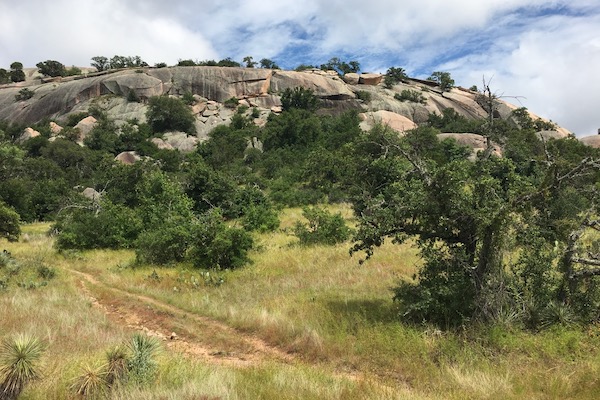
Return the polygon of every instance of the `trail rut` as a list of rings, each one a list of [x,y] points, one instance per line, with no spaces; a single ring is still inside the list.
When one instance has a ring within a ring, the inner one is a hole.
[[[209,362],[221,364],[232,364],[238,366],[251,365],[268,360],[286,363],[295,362],[295,357],[253,335],[242,332],[213,319],[195,314],[153,298],[110,286],[100,281],[91,274],[72,269],[67,270],[79,278],[79,286],[92,303],[104,312],[110,320],[130,329],[141,331],[164,340],[168,348]]]

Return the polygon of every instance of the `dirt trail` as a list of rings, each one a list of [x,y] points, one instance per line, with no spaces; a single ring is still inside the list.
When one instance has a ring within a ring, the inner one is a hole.
[[[288,364],[302,363],[301,359],[276,347],[253,335],[244,333],[213,319],[195,314],[153,298],[113,287],[100,281],[91,274],[72,269],[66,270],[79,277],[78,284],[84,294],[114,322],[133,330],[141,331],[164,340],[167,348],[210,363],[240,367],[256,365],[263,361],[272,361]],[[379,381],[367,378],[364,374],[357,371],[342,371],[335,369],[330,372],[335,376],[355,381],[367,382],[375,386],[388,397],[393,395],[398,390]]]
[[[141,331],[164,340],[168,348],[213,363],[236,365],[236,366],[253,365],[261,361],[270,360],[287,363],[291,363],[295,360],[293,356],[265,342],[258,337],[241,332],[215,320],[186,311],[153,298],[112,287],[99,281],[93,275],[72,269],[67,270],[80,278],[79,286],[90,299],[94,305],[104,311],[108,318],[117,323],[130,329]]]

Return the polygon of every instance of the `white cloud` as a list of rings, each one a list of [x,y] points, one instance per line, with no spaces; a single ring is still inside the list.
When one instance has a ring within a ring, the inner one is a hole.
[[[0,54],[0,65],[7,65],[16,59],[28,66],[34,66],[37,62],[49,59],[58,60],[68,65],[74,64],[81,66],[89,65],[90,58],[97,55],[111,56],[117,54],[127,56],[139,55],[149,63],[162,62],[176,63],[177,59],[188,54],[200,58],[214,58],[217,53],[202,35],[185,26],[182,22],[159,13],[153,14],[137,12],[128,7],[127,3],[114,0],[105,0],[101,2],[86,0],[75,2],[67,0],[57,0],[52,2],[33,0],[26,0],[9,4],[0,4],[0,44],[7,49]]]
[[[519,103],[515,100],[511,102],[528,107],[532,111],[544,117],[549,118],[580,136],[594,134],[600,126],[600,118],[597,107],[600,102],[600,83],[595,77],[597,67],[600,63],[600,33],[597,29],[600,24],[600,14],[587,17],[580,17],[575,20],[568,17],[554,17],[542,20],[515,36],[505,37],[514,41],[514,48],[496,51],[467,57],[446,65],[463,85],[467,86],[480,83],[483,75],[489,78],[493,76],[492,86],[508,96],[523,96]]]

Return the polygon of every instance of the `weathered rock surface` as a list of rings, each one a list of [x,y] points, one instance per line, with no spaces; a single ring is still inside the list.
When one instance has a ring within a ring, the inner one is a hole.
[[[320,75],[306,72],[286,71],[273,71],[270,88],[272,92],[281,92],[287,89],[292,89],[299,86],[313,90],[315,95],[321,98],[336,100],[346,100],[355,98],[354,94],[340,78]]]
[[[368,130],[377,124],[382,124],[388,126],[398,132],[402,133],[408,130],[416,128],[417,126],[412,120],[402,115],[392,112],[384,110],[377,111],[360,114],[360,118],[364,121],[360,123],[362,130]]]
[[[156,145],[158,149],[163,150],[174,150],[173,146],[163,140],[164,139],[158,138],[152,138],[150,141],[155,145]]]
[[[564,132],[559,131],[555,130],[544,130],[536,133],[536,134],[540,140],[542,140],[546,141],[552,139],[560,139],[568,137],[569,135]]]
[[[195,150],[199,142],[198,138],[194,136],[190,136],[185,133],[179,132],[171,132],[163,134],[163,140],[173,148],[178,150],[184,153],[189,153]]]
[[[35,130],[30,127],[27,127],[23,132],[17,139],[17,143],[21,144],[32,138],[37,137],[41,135],[40,132],[39,132]]]
[[[49,125],[51,133],[54,135],[58,135],[63,129],[64,128],[53,121],[51,121]]]
[[[102,196],[101,193],[90,187],[86,187],[81,194],[93,202],[98,202]]]
[[[89,116],[79,121],[75,127],[79,132],[79,135],[76,141],[82,143],[96,125],[98,121],[93,116]]]
[[[487,118],[487,113],[481,105],[480,95],[467,89],[456,88],[442,94],[438,88],[418,79],[408,79],[389,89],[380,84],[383,78],[381,74],[347,74],[342,78],[334,71],[310,70],[302,72],[247,68],[205,67],[172,67],[159,69],[151,68],[111,71],[104,74],[68,78],[45,83],[33,72],[25,83],[0,86],[0,120],[30,124],[48,118],[60,120],[73,113],[87,112],[91,105],[102,108],[118,125],[130,120],[146,122],[147,98],[161,95],[179,96],[191,92],[195,102],[192,106],[197,133],[194,137],[179,133],[165,135],[165,144],[184,151],[191,151],[199,141],[205,140],[216,126],[230,123],[233,111],[224,107],[222,103],[234,96],[242,105],[259,108],[259,117],[253,121],[258,126],[264,126],[269,114],[281,112],[281,91],[299,86],[313,90],[322,102],[321,114],[337,114],[350,110],[365,112],[362,128],[367,129],[374,123],[385,123],[400,133],[428,120],[429,113],[442,113],[444,109],[451,107],[460,115],[470,118]],[[396,100],[393,96],[403,90],[418,91],[426,100],[425,104]],[[495,117],[512,120],[511,113],[517,107],[497,99]],[[540,132],[538,136],[546,138],[572,135],[568,130],[558,127],[553,131]],[[32,99],[15,102],[15,96],[22,87],[27,87],[34,92]],[[82,134],[79,138],[79,144],[94,126],[93,120],[78,126]],[[370,101],[358,101],[356,95],[358,91],[369,92]],[[60,133],[60,126],[53,122],[51,128],[54,137]],[[599,139],[587,139],[592,144]],[[532,119],[540,118],[531,112]]]
[[[580,141],[587,145],[591,147],[598,148],[600,148],[600,134],[598,135],[594,135],[581,138]]]
[[[128,165],[132,165],[141,160],[141,158],[136,152],[132,151],[127,151],[119,154],[115,157],[115,160],[122,163],[123,164]]]

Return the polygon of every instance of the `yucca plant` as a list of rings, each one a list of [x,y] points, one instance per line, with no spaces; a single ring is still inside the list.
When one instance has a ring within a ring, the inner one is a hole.
[[[116,346],[106,352],[107,364],[107,372],[106,381],[109,387],[113,387],[126,379],[128,370],[128,361],[129,361],[126,349],[121,346]]]
[[[151,381],[156,373],[157,365],[154,359],[154,357],[160,347],[160,343],[156,338],[147,336],[137,332],[127,344],[127,346],[131,354],[127,364],[129,374],[128,376],[133,383],[140,384],[145,384]]]
[[[40,377],[40,370],[39,361],[44,350],[44,345],[36,338],[26,335],[20,335],[13,339],[5,340],[0,347],[0,400],[12,400],[17,398],[28,383]]]
[[[97,366],[84,365],[82,374],[77,377],[71,387],[78,395],[88,399],[96,399],[103,398],[107,392],[108,388],[107,378],[108,372],[108,364]]]

